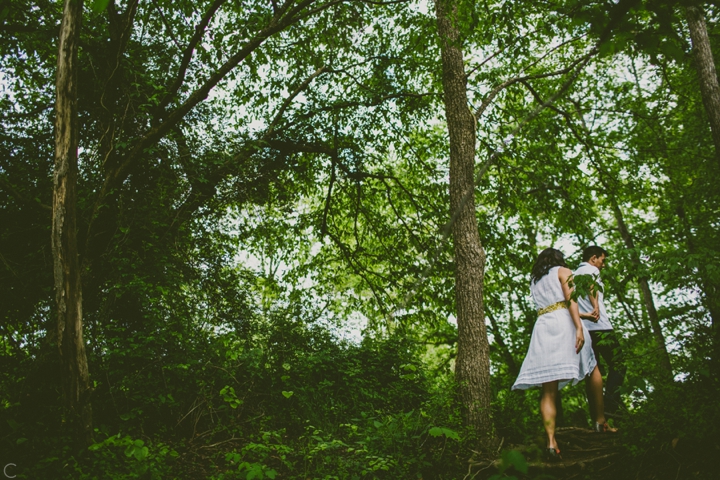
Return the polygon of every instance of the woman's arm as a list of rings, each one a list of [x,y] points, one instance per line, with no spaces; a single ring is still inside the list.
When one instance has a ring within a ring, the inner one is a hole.
[[[573,290],[568,284],[573,272],[566,267],[561,267],[558,271],[558,275],[565,298],[568,303],[568,308],[573,322],[576,328],[576,353],[579,353],[585,343],[583,331],[579,313],[579,309],[577,304],[571,297]]]

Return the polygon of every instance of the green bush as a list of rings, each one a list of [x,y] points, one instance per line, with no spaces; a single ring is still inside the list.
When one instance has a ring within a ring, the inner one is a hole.
[[[110,478],[117,480],[144,478],[150,480],[168,479],[174,462],[178,456],[178,452],[163,443],[147,444],[142,439],[134,439],[127,435],[118,434],[107,438],[90,446],[88,452],[82,462],[75,465],[75,474],[71,477],[83,480]]]

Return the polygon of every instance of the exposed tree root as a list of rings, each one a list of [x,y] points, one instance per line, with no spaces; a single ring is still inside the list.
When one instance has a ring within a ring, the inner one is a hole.
[[[541,453],[544,446],[544,437],[540,441],[541,445],[516,445],[508,447],[522,452],[528,461],[529,473],[532,477],[538,473],[545,473],[570,479],[565,475],[572,475],[580,472],[592,465],[595,470],[602,469],[604,464],[610,465],[623,451],[618,434],[600,434],[588,429],[573,427],[556,429],[556,437],[561,451],[562,461],[549,462],[542,458]],[[497,472],[502,467],[502,459],[491,459],[478,461],[470,460],[467,480],[473,478],[478,479],[485,478]]]

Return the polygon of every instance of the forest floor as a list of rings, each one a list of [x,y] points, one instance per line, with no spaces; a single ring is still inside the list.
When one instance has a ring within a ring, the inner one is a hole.
[[[568,470],[581,471],[592,467],[597,473],[614,464],[614,460],[624,452],[619,435],[610,433],[604,434],[599,434],[589,429],[576,427],[557,428],[556,437],[561,450],[562,460],[557,462],[549,463],[543,462],[531,463],[530,468],[546,471],[550,470],[559,473]]]
[[[717,461],[720,451],[708,451],[718,449],[717,445],[708,448],[686,445],[679,445],[677,440],[654,454],[646,454],[640,457],[633,457],[623,443],[622,435],[614,434],[598,434],[587,428],[571,427],[557,428],[556,436],[562,457],[562,461],[552,462],[531,459],[537,456],[537,446],[514,445],[507,447],[520,451],[529,459],[527,476],[512,469],[505,471],[501,478],[543,479],[572,480],[598,480],[602,479],[623,480],[673,480],[694,479],[701,480],[720,479],[720,465]],[[502,460],[472,462],[467,479],[480,480],[489,478],[502,470]]]

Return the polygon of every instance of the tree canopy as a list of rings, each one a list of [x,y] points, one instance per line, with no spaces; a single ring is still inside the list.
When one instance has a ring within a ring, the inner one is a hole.
[[[20,478],[506,478],[539,476],[537,391],[511,392],[538,313],[529,295],[529,269],[542,248],[556,246],[575,268],[584,247],[598,243],[611,253],[603,277],[610,316],[628,358],[623,413],[613,420],[622,431],[610,462],[596,461],[581,475],[601,479],[610,472],[620,478],[712,478],[720,421],[717,402],[720,374],[720,131],[715,128],[712,85],[720,52],[717,2],[639,0],[515,2],[419,2],[400,0],[173,1],[95,0],[81,4],[76,66],[77,141],[74,227],[82,334],[88,372],[87,397],[92,425],[81,442],[67,403],[66,372],[58,329],[56,219],[71,207],[58,207],[56,79],[61,77],[63,2],[18,0],[0,5],[0,161],[0,462]],[[469,220],[484,256],[480,278],[478,322],[470,331],[487,328],[489,382],[479,387],[490,406],[482,420],[473,417],[473,363],[462,358],[466,344],[459,275],[464,265],[458,217],[470,197]],[[470,134],[464,199],[453,194],[452,127],[461,118]],[[584,389],[579,386],[563,390],[563,425],[588,427]],[[450,79],[465,92],[465,98],[450,108]],[[443,59],[450,49],[457,55],[453,79]]]

